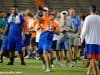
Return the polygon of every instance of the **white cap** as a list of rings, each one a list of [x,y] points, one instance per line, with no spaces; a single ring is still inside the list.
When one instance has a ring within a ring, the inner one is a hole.
[[[47,11],[49,10],[48,7],[44,7],[43,9]]]
[[[68,13],[65,9],[65,11],[61,11],[60,15],[62,16],[60,17],[63,17],[63,13],[66,13],[64,14],[68,15]]]
[[[66,13],[67,16],[68,14],[68,13],[65,9],[65,11],[60,12],[63,13],[61,14]]]

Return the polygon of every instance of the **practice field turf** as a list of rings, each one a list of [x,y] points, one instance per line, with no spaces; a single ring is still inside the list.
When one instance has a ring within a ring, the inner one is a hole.
[[[0,75],[85,75],[86,69],[85,68],[81,68],[84,66],[82,62],[78,61],[78,62],[75,67],[71,67],[73,68],[69,67],[69,65],[67,64],[63,67],[60,66],[55,63],[54,65],[55,65],[52,71],[53,72],[47,73],[46,73],[43,71],[41,61],[32,59],[25,59],[26,63],[26,65],[24,66],[20,65],[20,63],[19,59],[16,59],[15,62],[16,63],[12,66],[10,66],[6,65],[8,61],[9,60],[5,60],[5,61],[2,65],[0,62]],[[100,71],[99,70],[99,75],[100,75]]]

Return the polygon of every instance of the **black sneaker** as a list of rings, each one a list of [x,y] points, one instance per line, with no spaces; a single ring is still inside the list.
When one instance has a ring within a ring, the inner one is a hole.
[[[8,62],[7,66],[8,65],[14,65],[13,62]]]
[[[25,62],[21,62],[21,65],[26,65]]]

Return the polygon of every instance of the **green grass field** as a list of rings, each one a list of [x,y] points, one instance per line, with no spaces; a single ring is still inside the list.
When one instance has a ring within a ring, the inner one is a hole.
[[[78,62],[75,67],[70,68],[68,64],[67,64],[63,67],[60,66],[55,63],[54,65],[55,65],[52,72],[48,73],[46,73],[43,71],[41,61],[32,59],[25,59],[26,63],[26,65],[24,66],[20,65],[20,63],[19,59],[16,59],[15,62],[16,63],[12,66],[10,66],[6,65],[8,61],[9,60],[5,60],[5,62],[1,64],[0,62],[0,75],[85,75],[86,71],[86,69],[81,67],[85,66],[81,63],[83,62],[78,61]],[[19,73],[14,73],[16,72],[21,72]],[[99,75],[100,75],[100,71],[99,70]],[[4,73],[7,72],[9,73]]]

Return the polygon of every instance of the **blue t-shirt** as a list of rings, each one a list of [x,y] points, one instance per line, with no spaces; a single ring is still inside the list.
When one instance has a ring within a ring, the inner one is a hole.
[[[11,36],[21,36],[22,28],[23,23],[24,25],[24,17],[20,15],[19,17],[20,21],[19,23],[15,23],[15,21],[13,21],[9,23],[7,19],[7,21],[9,26],[9,30],[8,35]],[[17,17],[13,16],[12,19],[13,17],[13,19]]]
[[[73,28],[75,33],[79,32],[78,31],[78,29],[81,24],[80,18],[78,16],[70,17],[69,15],[68,19],[71,21],[72,25]]]

